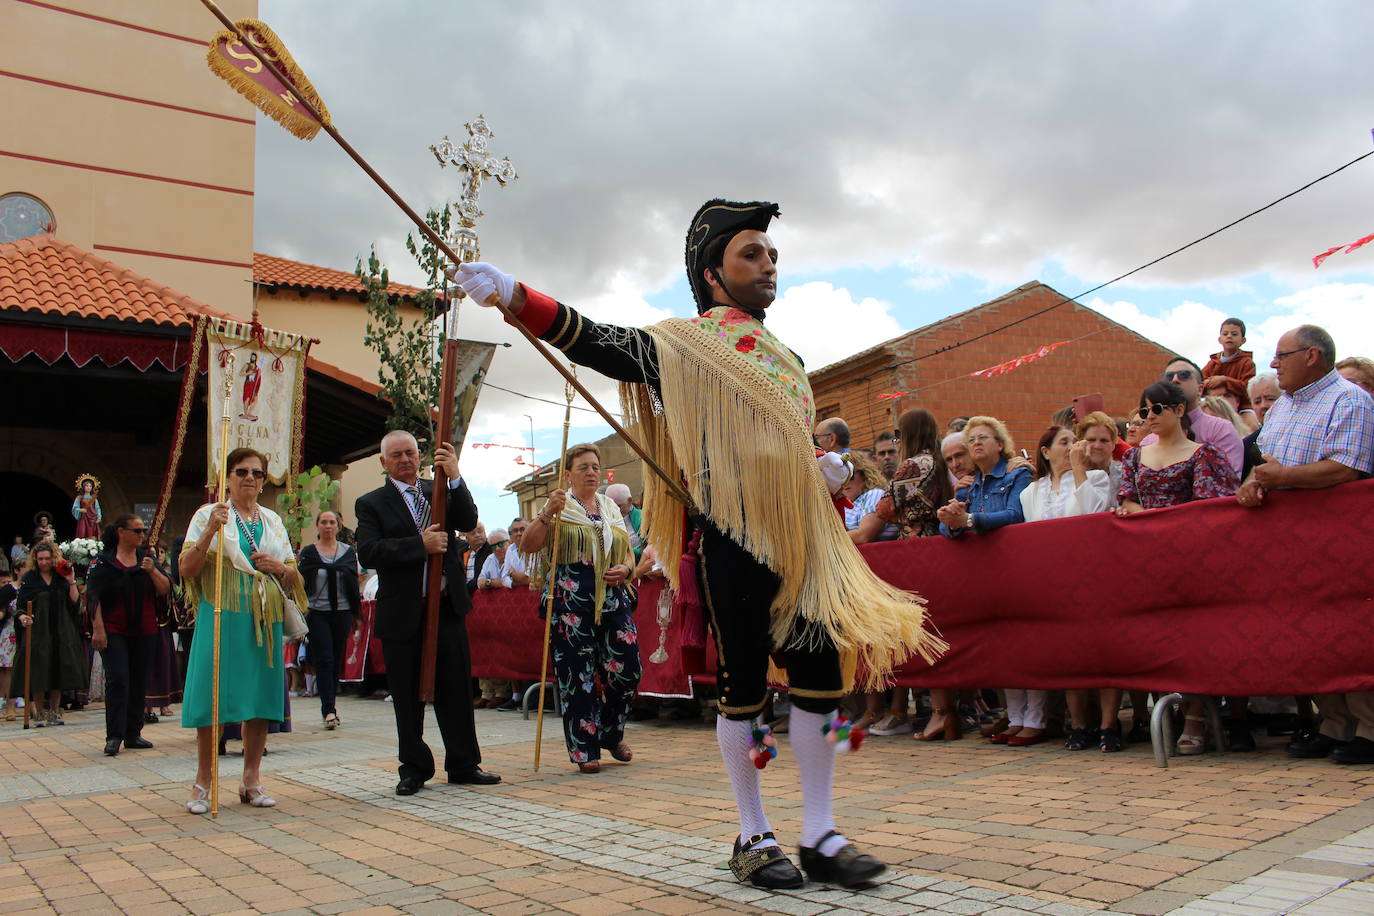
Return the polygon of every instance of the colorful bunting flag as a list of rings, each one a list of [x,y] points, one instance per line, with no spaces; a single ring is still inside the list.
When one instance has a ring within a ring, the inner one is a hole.
[[[1031,353],[1020,356],[997,365],[969,373],[973,377],[979,377],[987,379],[1013,371],[1030,362],[1043,358],[1056,349],[1069,343],[1069,341],[1061,341],[1052,344],[1043,346]]]

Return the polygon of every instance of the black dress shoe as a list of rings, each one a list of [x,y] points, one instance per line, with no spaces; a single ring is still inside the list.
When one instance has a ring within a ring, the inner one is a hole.
[[[479,767],[474,767],[470,770],[456,773],[450,773],[447,780],[449,784],[495,785],[501,781],[501,777],[483,770]]]
[[[423,786],[425,781],[417,777],[402,777],[397,784],[395,791],[396,795],[401,796],[408,796],[416,794]]]
[[[799,845],[799,858],[808,878],[814,882],[834,884],[847,888],[853,888],[866,883],[886,871],[886,866],[871,856],[861,853],[851,844],[846,843],[834,856],[823,856],[818,849],[828,838],[839,835],[833,830],[822,837],[814,849]]]
[[[729,866],[736,879],[742,883],[746,881],[758,888],[770,890],[801,888],[804,884],[804,877],[777,845],[761,848],[752,848],[758,843],[766,839],[775,839],[772,831],[752,836],[746,845],[737,836]]]
[[[1361,737],[1357,737],[1346,744],[1331,751],[1329,757],[1334,761],[1344,764],[1374,764],[1374,741]]]
[[[520,707],[520,700],[516,697],[512,697],[500,705],[495,707],[496,711],[508,712],[518,710]]]
[[[125,739],[124,746],[130,749],[149,749],[154,747],[153,743],[140,736],[136,736],[132,738]]]
[[[145,712],[143,718],[144,724],[157,724],[159,720],[155,714],[151,712]]]
[[[121,742],[121,738],[110,738],[105,742],[104,751],[104,755],[113,757],[117,755],[120,749]]]
[[[1346,743],[1321,734],[1317,734],[1308,740],[1298,740],[1296,736],[1288,745],[1288,752],[1290,756],[1307,759],[1317,759],[1329,756],[1332,752]]]

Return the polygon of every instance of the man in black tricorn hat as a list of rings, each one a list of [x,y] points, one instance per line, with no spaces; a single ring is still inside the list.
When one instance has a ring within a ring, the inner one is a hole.
[[[792,702],[790,737],[801,779],[804,807],[799,853],[802,867],[813,881],[857,887],[885,871],[885,865],[855,849],[835,828],[831,809],[836,746],[827,740],[840,699],[851,687],[858,664],[870,685],[880,684],[914,650],[930,660],[943,644],[924,629],[922,600],[877,580],[848,537],[831,498],[848,476],[839,455],[817,456],[810,434],[815,418],[811,391],[801,360],[764,327],[763,320],[776,295],[777,252],[766,230],[779,208],[773,203],[711,200],[698,209],[686,237],[686,265],[698,317],[665,321],[643,330],[596,323],[484,263],[461,265],[452,275],[465,292],[480,304],[499,297],[531,332],[562,349],[569,359],[621,381],[622,408],[656,462],[682,481],[695,503],[684,512],[663,482],[651,476],[645,491],[646,535],[661,557],[680,556],[691,537],[700,561],[694,574],[665,563],[675,588],[694,590],[683,574],[697,580],[718,649],[718,743],[736,798],[741,826],[730,864],[737,879],[768,889],[800,887],[804,878],[778,846],[764,812],[756,763],[761,751],[753,726],[766,701],[770,679],[787,682]],[[562,493],[554,493],[542,517],[561,512]]]

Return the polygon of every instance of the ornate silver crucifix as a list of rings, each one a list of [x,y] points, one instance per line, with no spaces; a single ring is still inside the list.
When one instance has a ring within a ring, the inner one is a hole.
[[[501,186],[519,177],[508,157],[498,159],[488,151],[488,142],[494,135],[488,126],[484,114],[465,125],[470,137],[460,146],[447,136],[429,148],[442,168],[451,164],[464,174],[464,191],[458,203],[453,207],[459,227],[453,232],[453,246],[465,263],[479,260],[480,252],[475,225],[476,219],[484,215],[478,204],[482,181],[488,178],[496,180]]]

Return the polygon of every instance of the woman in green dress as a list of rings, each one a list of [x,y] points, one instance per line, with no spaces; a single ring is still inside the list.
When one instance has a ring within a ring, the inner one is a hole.
[[[257,503],[266,478],[267,459],[255,450],[240,447],[227,456],[229,501],[200,507],[190,524],[178,563],[188,604],[197,608],[182,711],[182,726],[198,729],[198,772],[186,810],[196,815],[209,812],[208,788],[214,757],[212,705],[215,576],[217,555],[223,550],[219,723],[243,722],[243,779],[238,791],[241,802],[257,807],[272,807],[276,803],[263,789],[259,773],[269,721],[283,720],[282,622],[285,597],[305,607],[306,599],[289,537],[278,515]]]

